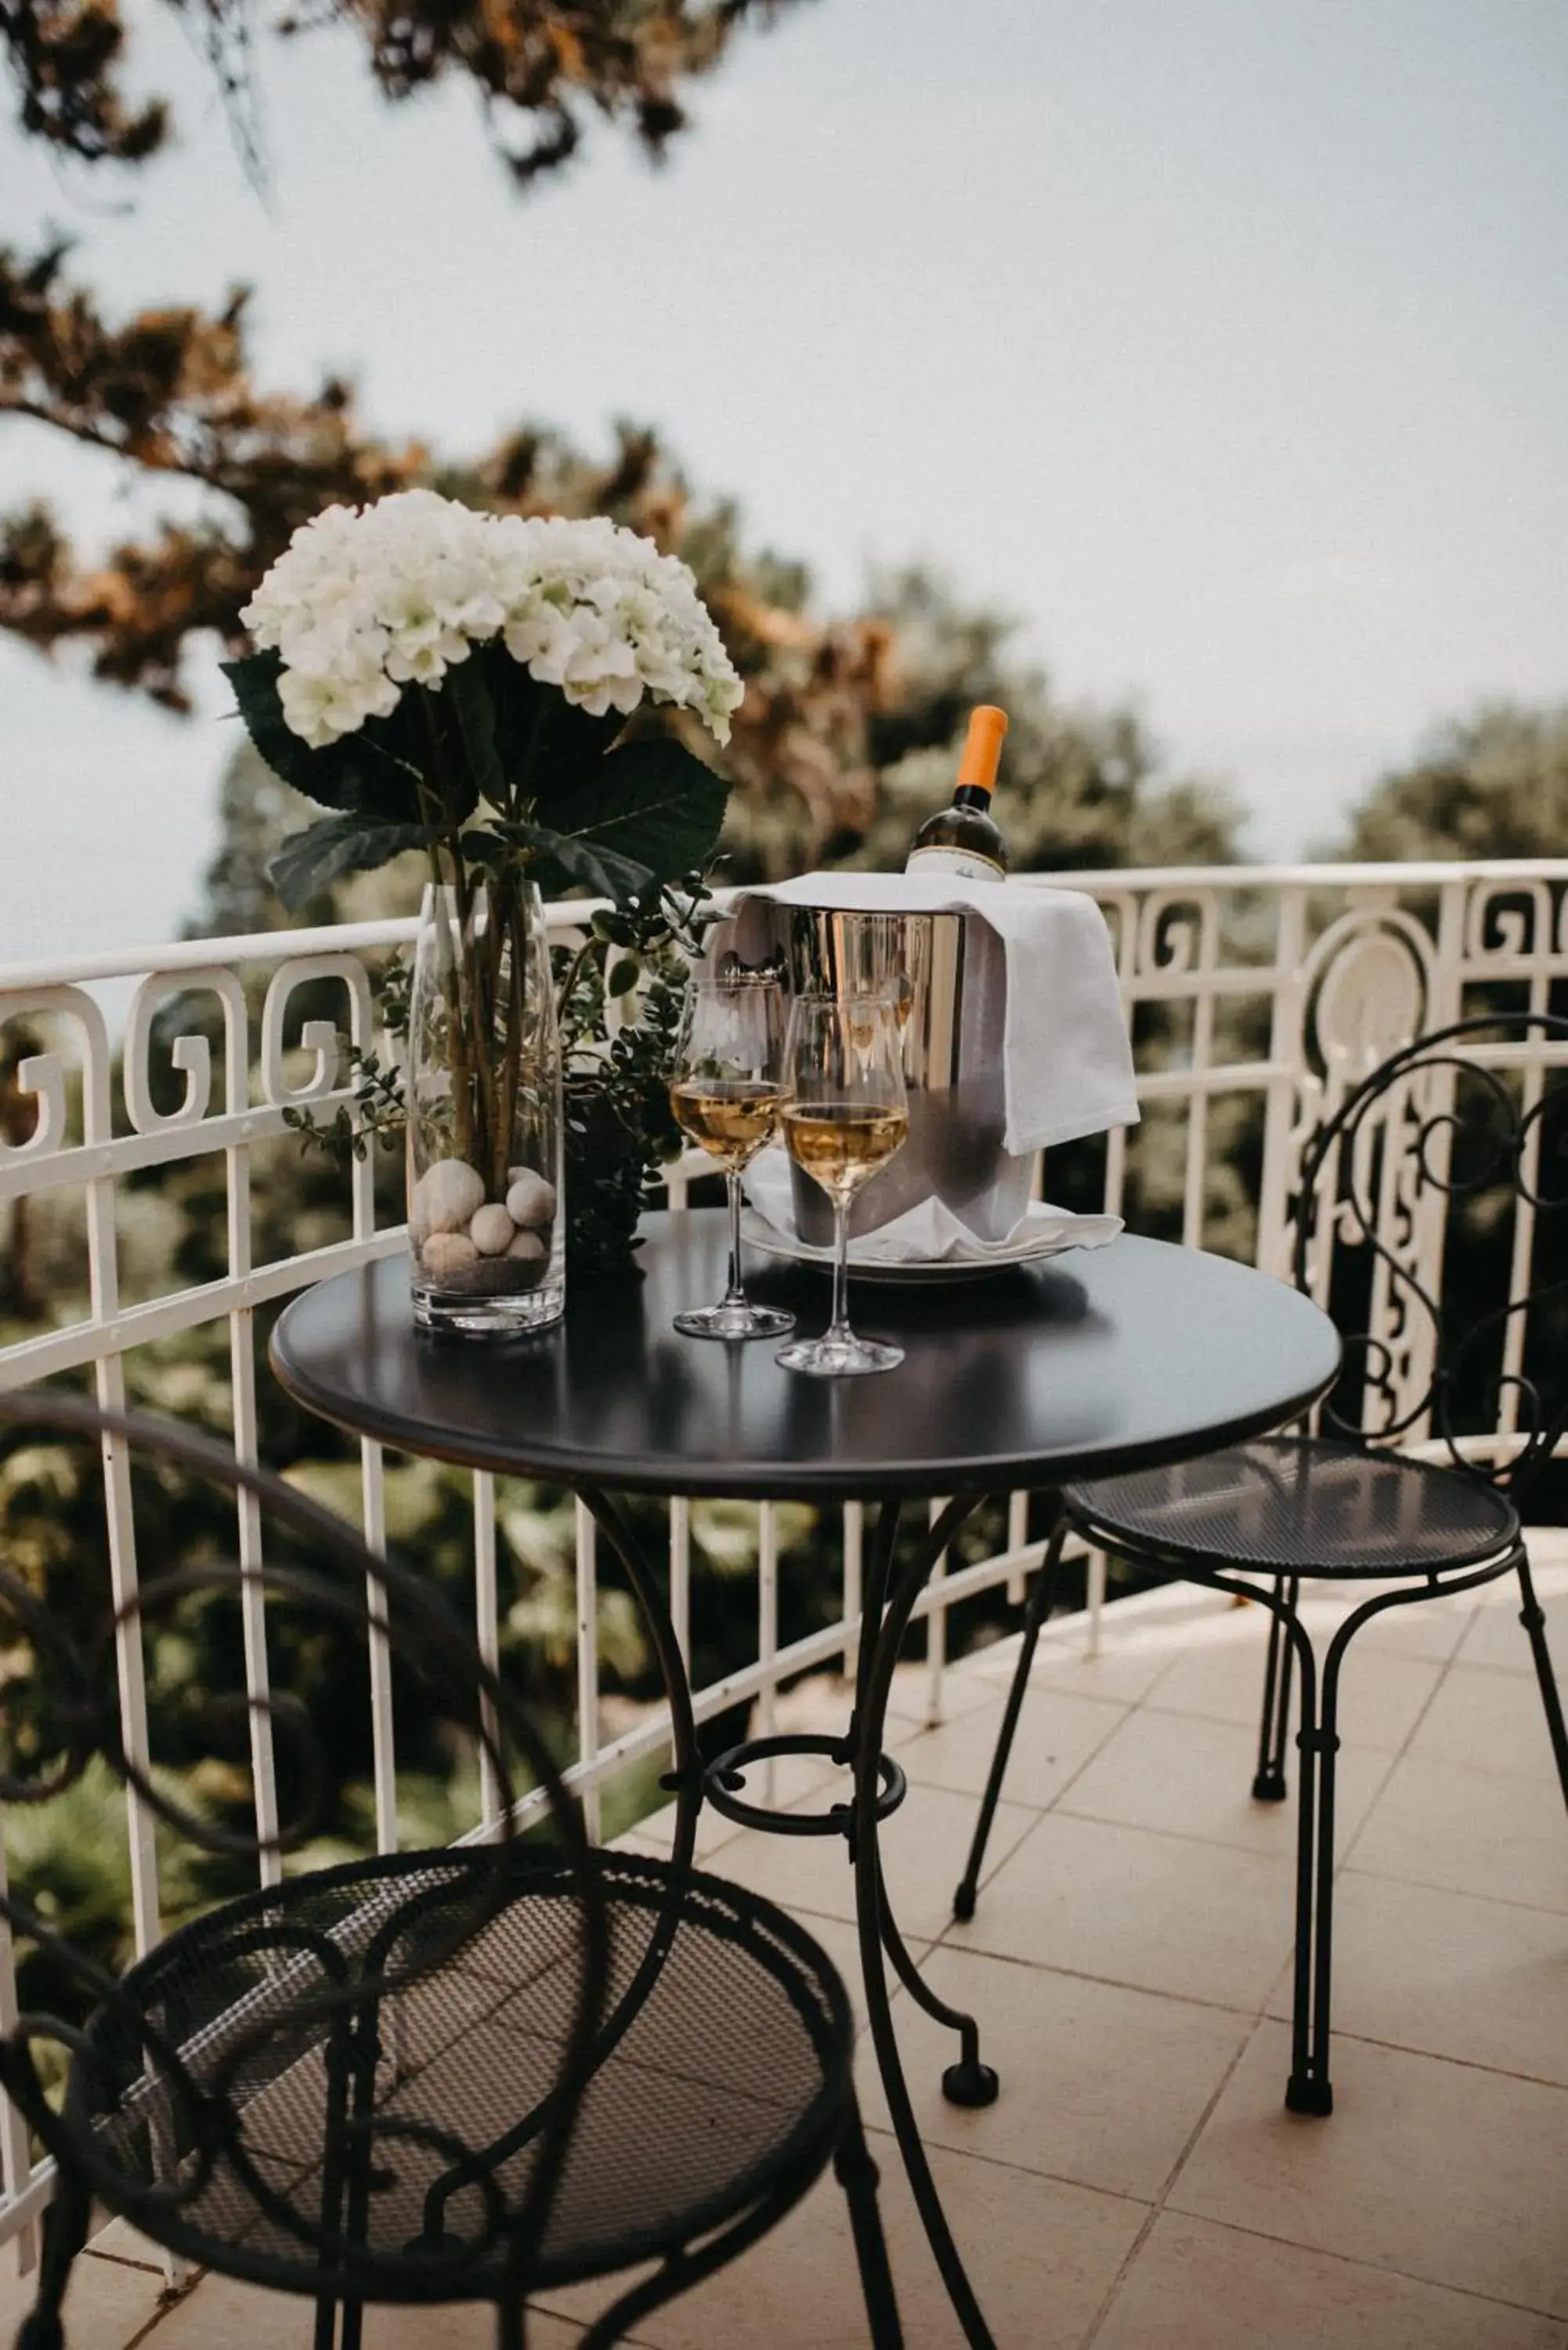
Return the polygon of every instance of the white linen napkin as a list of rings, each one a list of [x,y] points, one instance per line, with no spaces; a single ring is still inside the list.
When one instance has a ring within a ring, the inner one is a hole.
[[[893,913],[971,910],[988,922],[1002,941],[1007,977],[1003,1049],[1006,1149],[1021,1156],[1138,1120],[1131,1053],[1107,925],[1096,901],[1082,892],[1012,883],[977,883],[950,876],[824,872],[738,891],[736,905],[753,896],[785,905]]]
[[[1041,1202],[1032,1203],[1003,1242],[988,1243],[977,1239],[946,1205],[932,1196],[868,1233],[850,1236],[850,1262],[894,1264],[949,1261],[977,1263],[1010,1259],[1021,1245],[1038,1246],[1042,1252],[1066,1246],[1097,1247],[1115,1238],[1124,1229],[1122,1218],[1107,1215],[1078,1215]],[[776,1143],[761,1151],[745,1170],[742,1185],[750,1205],[779,1237],[797,1248],[805,1247],[795,1228],[789,1159]],[[828,1260],[831,1250],[815,1252]]]

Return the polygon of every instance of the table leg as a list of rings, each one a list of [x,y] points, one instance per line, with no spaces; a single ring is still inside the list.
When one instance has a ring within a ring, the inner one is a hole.
[[[929,2012],[961,2033],[961,2059],[943,2079],[949,2095],[950,2076],[982,2094],[959,2096],[958,2102],[986,2103],[996,2095],[995,2074],[980,2064],[976,2025],[935,2000],[909,1959],[885,1902],[878,1837],[878,1764],[894,1670],[916,1602],[935,1564],[981,1498],[972,1494],[950,1501],[894,1585],[890,1575],[898,1504],[884,1503],[874,1545],[874,1584],[868,1586],[861,1658],[871,1659],[857,1679],[855,1732],[856,1797],[852,1840],[860,1951],[871,2034],[896,2137],[919,2215],[956,2314],[972,2350],[995,2349],[946,2220],[910,2105],[892,2020],[884,1960],[890,1954],[905,1985]]]
[[[676,1826],[671,1857],[677,1876],[690,1869],[694,1856],[696,1829],[703,1794],[703,1777],[689,1678],[671,1618],[629,1529],[606,1493],[585,1489],[580,1496],[619,1561],[628,1581],[656,1656],[670,1711],[672,1767],[659,1783],[676,1796]]]
[[[928,2013],[960,2035],[961,2057],[943,2073],[943,2091],[955,2104],[988,2105],[997,2095],[996,2074],[980,2060],[977,2023],[937,1998],[909,1959],[884,1895],[878,1836],[879,1813],[888,1805],[881,1756],[893,1674],[916,1603],[936,1563],[983,1496],[971,1492],[949,1502],[895,1583],[892,1561],[899,1513],[896,1501],[884,1503],[874,1534],[867,1576],[855,1702],[847,1735],[836,1751],[855,1773],[855,1796],[846,1833],[855,1872],[860,1949],[872,2038],[899,2149],[929,2242],[971,2350],[996,2350],[945,2218],[913,2115],[893,2028],[884,1960],[889,1958],[905,1987]],[[582,1497],[626,1572],[656,1649],[670,1705],[674,1768],[666,1782],[678,1794],[676,1858],[682,1867],[690,1864],[703,1785],[690,1688],[670,1618],[629,1531],[605,1494],[586,1491]],[[839,1832],[840,1820],[819,1822],[815,1832]],[[634,2008],[630,1995],[617,2014]]]

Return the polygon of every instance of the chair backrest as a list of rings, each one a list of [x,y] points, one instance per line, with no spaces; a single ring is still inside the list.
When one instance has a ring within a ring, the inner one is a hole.
[[[1305,1146],[1293,1213],[1294,1280],[1335,1318],[1345,1342],[1345,1370],[1319,1411],[1324,1430],[1369,1445],[1430,1446],[1456,1467],[1518,1492],[1547,1465],[1568,1421],[1568,1020],[1542,1011],[1469,1017],[1406,1044],[1356,1085]]]
[[[26,1835],[34,1902],[16,1866],[0,1886],[0,1966],[20,1973],[23,2013],[0,2045],[0,2080],[28,2128],[79,2187],[196,2260],[244,2223],[300,2289],[374,2297],[378,2248],[279,2168],[278,2135],[324,2134],[306,2152],[327,2177],[424,2167],[470,2189],[462,2222],[446,2226],[440,2280],[456,2298],[479,2263],[519,2301],[559,2182],[606,2004],[609,1963],[607,1905],[580,1819],[535,1721],[502,1682],[429,1579],[370,1551],[347,1524],[294,1488],[191,1430],[49,1392],[0,1396],[0,1460],[13,1517],[0,1534],[0,1800]],[[399,2035],[423,2029],[441,1970],[491,1981],[524,1881],[554,1905],[556,2020],[528,2159],[499,2183],[459,2131],[402,2122],[382,2109],[378,2071]],[[373,1679],[418,1751],[452,1765],[482,1757],[493,1807],[466,1847],[343,1861],[345,1811],[369,1750]],[[119,1953],[61,1929],[72,1818],[103,1820],[106,1777],[126,1790],[140,1968],[134,1997],[119,1981]],[[138,1526],[161,1525],[172,1555],[135,1566],[114,1526],[114,1476],[72,1478],[81,1449],[151,1483]],[[184,1869],[171,1903],[196,1914],[165,1943],[150,1874],[159,1849]],[[519,1804],[538,1790],[529,1822],[551,1835],[519,1835]],[[83,1498],[98,1489],[109,1502],[94,1533]],[[8,2174],[27,2175],[13,2122]],[[36,1830],[53,1804],[61,1825],[54,1841]],[[350,1671],[366,1694],[358,1709],[345,1696]],[[321,2090],[336,2065],[351,2090]],[[16,1500],[26,1489],[42,1496],[31,1515]],[[70,2058],[68,2097],[50,2097]]]

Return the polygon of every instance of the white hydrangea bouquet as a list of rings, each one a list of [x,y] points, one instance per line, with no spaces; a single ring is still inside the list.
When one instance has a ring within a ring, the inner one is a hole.
[[[362,510],[331,507],[297,531],[242,614],[258,650],[226,667],[253,743],[278,775],[329,813],[288,838],[271,866],[275,887],[292,909],[339,875],[419,848],[431,871],[413,976],[405,1077],[415,1309],[421,1319],[465,1329],[533,1327],[562,1310],[561,1076],[548,951],[538,919],[539,893],[581,887],[607,898],[645,933],[671,889],[701,871],[716,842],[729,787],[656,713],[690,712],[722,746],[743,690],[687,566],[611,522],[483,514],[426,490],[392,494]]]
[[[333,815],[292,837],[273,867],[275,882],[291,908],[338,874],[421,847],[454,882],[465,863],[516,860],[535,868],[544,884],[577,883],[620,899],[699,867],[715,841],[727,792],[723,781],[670,734],[628,723],[647,703],[692,712],[722,746],[743,690],[687,566],[607,519],[526,518],[478,512],[428,490],[393,494],[361,510],[333,506],[299,529],[241,615],[259,650],[226,667],[255,747],[278,775]]]

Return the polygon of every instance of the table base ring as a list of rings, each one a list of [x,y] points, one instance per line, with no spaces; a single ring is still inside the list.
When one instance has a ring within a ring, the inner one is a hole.
[[[846,1769],[853,1768],[853,1757],[845,1740],[822,1734],[781,1733],[742,1742],[709,1764],[703,1775],[703,1797],[722,1814],[738,1824],[764,1833],[803,1836],[847,1835],[853,1822],[852,1804],[838,1804],[826,1812],[796,1813],[753,1804],[737,1794],[747,1772],[761,1762],[776,1757],[806,1754],[822,1757]],[[877,1756],[879,1789],[875,1815],[882,1821],[901,1805],[909,1790],[905,1772],[892,1758],[884,1753]]]

